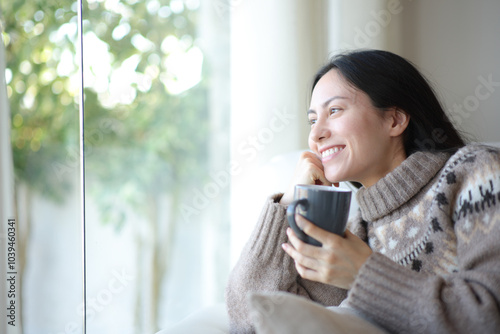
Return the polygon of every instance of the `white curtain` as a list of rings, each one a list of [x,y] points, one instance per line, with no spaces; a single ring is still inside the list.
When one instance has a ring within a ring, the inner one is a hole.
[[[231,233],[232,263],[236,261],[254,225],[266,196],[259,185],[263,182],[261,169],[275,156],[306,148],[308,131],[305,114],[307,106],[309,84],[312,75],[327,58],[325,13],[328,1],[276,0],[272,1],[255,0],[253,1],[233,1],[231,8],[231,151]]]
[[[5,76],[5,64],[6,62],[3,38],[0,42],[0,227],[0,278],[0,300],[4,301],[4,305],[12,300],[15,302],[15,327],[7,323],[12,320],[7,317],[7,311],[6,307],[0,307],[0,333],[22,333],[20,320],[21,310],[20,299],[18,298],[20,285],[16,275],[15,293],[15,297],[12,297],[12,290],[6,279],[7,271],[7,229],[8,219],[15,219],[14,198],[14,180],[12,154],[10,143],[10,114],[7,95]],[[15,248],[18,249],[17,238]]]

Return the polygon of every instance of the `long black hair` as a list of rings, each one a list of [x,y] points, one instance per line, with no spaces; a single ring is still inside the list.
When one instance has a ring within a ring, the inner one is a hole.
[[[431,86],[414,65],[402,57],[388,51],[374,50],[362,50],[342,54],[335,56],[316,73],[313,82],[312,91],[320,79],[332,69],[338,70],[341,76],[352,86],[368,95],[374,107],[381,110],[396,108],[406,112],[410,117],[409,124],[403,135],[405,151],[407,156],[418,151],[443,151],[454,152],[466,144],[449,119]]]

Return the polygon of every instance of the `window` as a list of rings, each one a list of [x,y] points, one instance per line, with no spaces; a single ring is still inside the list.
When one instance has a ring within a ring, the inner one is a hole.
[[[92,333],[138,333],[153,332],[178,321],[201,306],[221,301],[229,269],[229,180],[219,175],[229,161],[229,116],[228,13],[222,13],[209,3],[196,0],[160,0],[138,1],[89,0],[83,3],[83,38],[85,137],[86,269],[87,332]],[[82,235],[80,222],[79,145],[79,92],[78,3],[71,1],[29,1],[14,0],[2,3],[3,38],[6,51],[6,79],[12,126],[11,131],[20,244],[17,260],[22,268],[18,283],[22,298],[22,326],[25,332],[71,333],[82,326]]]

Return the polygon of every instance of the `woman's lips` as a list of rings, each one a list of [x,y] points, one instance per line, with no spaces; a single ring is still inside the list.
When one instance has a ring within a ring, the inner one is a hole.
[[[322,162],[325,162],[334,158],[334,157],[338,155],[344,150],[345,146],[333,146],[335,147],[331,147],[321,152],[321,158]]]

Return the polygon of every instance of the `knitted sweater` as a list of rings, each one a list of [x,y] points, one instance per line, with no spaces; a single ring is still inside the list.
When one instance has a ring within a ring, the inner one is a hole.
[[[259,220],[230,277],[226,292],[226,298],[230,320],[231,333],[250,333],[254,331],[249,318],[246,296],[249,291],[286,291],[300,295],[327,306],[339,305],[347,296],[346,303],[392,333],[500,333],[500,150],[479,145],[468,145],[450,157],[447,153],[418,152],[411,155],[399,166],[371,187],[360,189],[356,196],[361,211],[347,224],[350,230],[368,243],[374,252],[361,268],[349,292],[336,287],[303,279],[296,272],[293,261],[280,247],[286,240],[286,207],[278,204],[281,195],[272,196],[266,203]]]

